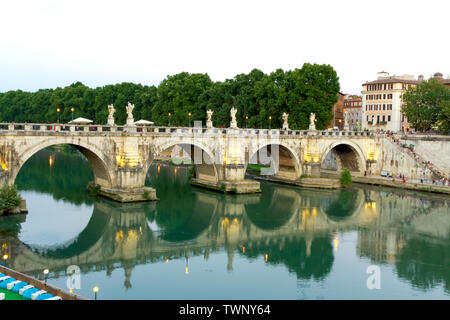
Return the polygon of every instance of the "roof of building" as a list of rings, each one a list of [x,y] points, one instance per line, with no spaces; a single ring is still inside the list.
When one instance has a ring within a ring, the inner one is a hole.
[[[380,79],[364,83],[362,84],[364,85],[371,84],[375,84],[394,83],[399,83],[414,84],[418,84],[422,81],[416,80],[412,80],[396,77],[388,77]]]

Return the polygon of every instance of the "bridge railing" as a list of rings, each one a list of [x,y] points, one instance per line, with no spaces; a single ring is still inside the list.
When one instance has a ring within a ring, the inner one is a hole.
[[[155,135],[168,134],[166,135],[181,134],[206,134],[219,135],[223,134],[232,135],[241,135],[250,136],[267,135],[285,137],[315,136],[320,137],[344,136],[348,137],[367,136],[373,136],[375,133],[368,131],[338,131],[300,130],[266,129],[242,128],[212,128],[190,127],[174,127],[142,126],[123,126],[95,125],[61,124],[57,123],[51,124],[27,123],[0,123],[0,132],[9,132],[13,131],[20,132],[59,132],[68,133],[99,134],[116,132],[123,133],[123,132],[130,133]]]

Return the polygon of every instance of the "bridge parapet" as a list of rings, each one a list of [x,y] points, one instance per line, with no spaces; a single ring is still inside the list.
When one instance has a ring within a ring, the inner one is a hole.
[[[0,123],[0,134],[11,131],[16,132],[30,132],[34,133],[39,132],[79,132],[88,133],[91,135],[116,132],[119,133],[136,133],[136,135],[141,135],[145,134],[149,135],[168,134],[194,134],[244,136],[259,136],[263,135],[298,138],[299,137],[338,137],[342,136],[349,137],[373,137],[374,133],[370,131],[362,131],[358,132],[352,131],[333,131],[325,130],[323,131],[270,129],[240,128],[236,129],[232,128],[210,128],[188,127],[143,126],[115,126],[91,124],[91,125],[66,124],[20,123]]]

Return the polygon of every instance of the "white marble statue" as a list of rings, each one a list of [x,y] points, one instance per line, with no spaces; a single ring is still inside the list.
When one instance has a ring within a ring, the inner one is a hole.
[[[213,128],[212,118],[213,112],[212,110],[207,110],[207,116],[206,127],[209,128]]]
[[[132,113],[134,108],[134,104],[131,104],[129,101],[128,104],[126,107],[126,111],[128,116],[127,117],[127,125],[129,126],[133,126],[134,124],[134,120],[133,113]]]
[[[115,111],[116,111],[113,105],[114,104],[110,104],[109,106],[108,104],[108,113],[109,111],[108,118],[108,125],[113,126],[115,125],[114,116]]]
[[[232,107],[230,111],[230,112],[231,117],[230,128],[237,128],[237,124],[236,117],[237,109],[233,107]]]
[[[310,117],[310,121],[309,130],[316,130],[315,123],[315,113],[311,113],[309,119]]]
[[[283,113],[282,117],[283,121],[283,125],[282,129],[285,130],[289,130],[288,123],[288,117],[290,115],[284,112]]]

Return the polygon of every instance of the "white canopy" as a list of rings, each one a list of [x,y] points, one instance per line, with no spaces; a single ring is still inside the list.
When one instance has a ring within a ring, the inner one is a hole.
[[[154,122],[146,120],[141,119],[141,120],[135,122],[134,124],[137,125],[153,125],[154,123]]]
[[[91,123],[94,121],[84,118],[80,117],[75,119],[74,120],[69,122],[70,123],[78,124],[87,123]]]

